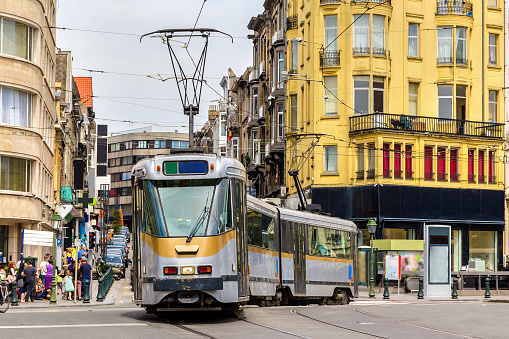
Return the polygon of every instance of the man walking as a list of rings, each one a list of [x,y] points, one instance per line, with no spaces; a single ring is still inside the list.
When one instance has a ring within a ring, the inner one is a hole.
[[[46,265],[48,264],[49,254],[47,254],[44,256],[44,260],[41,263],[39,267],[40,276],[43,282],[44,283],[47,271],[47,269]]]
[[[37,271],[35,267],[34,268],[34,263],[33,259],[29,259],[28,266],[24,269],[22,274],[25,278],[26,292],[25,298],[25,302],[28,302],[29,298],[31,302],[34,302],[34,296],[33,291],[34,293],[35,276]]]
[[[82,277],[81,278],[82,283],[81,286],[83,299],[85,295],[85,285],[89,287],[89,294],[90,292],[90,287],[91,275],[92,267],[88,264],[86,259],[82,257],[81,262],[81,264],[79,270],[78,276]]]

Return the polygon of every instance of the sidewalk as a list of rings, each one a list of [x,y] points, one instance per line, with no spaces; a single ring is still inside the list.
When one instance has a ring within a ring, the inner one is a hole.
[[[12,306],[12,303],[10,308],[17,309],[46,308],[63,307],[90,307],[108,305],[113,305],[117,298],[121,286],[125,279],[115,280],[114,281],[110,289],[110,290],[102,302],[97,301],[98,284],[98,280],[92,280],[91,284],[90,303],[83,303],[83,301],[76,300],[76,304],[73,300],[63,300],[61,294],[57,294],[57,305],[50,305],[48,300],[37,300],[34,302],[23,303],[18,300],[19,306]]]

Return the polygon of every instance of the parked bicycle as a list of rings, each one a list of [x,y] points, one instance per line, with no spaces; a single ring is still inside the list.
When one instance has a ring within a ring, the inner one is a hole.
[[[0,313],[5,313],[8,309],[11,303],[11,299],[12,293],[9,293],[8,288],[9,284],[6,280],[2,280],[1,282],[0,280]]]

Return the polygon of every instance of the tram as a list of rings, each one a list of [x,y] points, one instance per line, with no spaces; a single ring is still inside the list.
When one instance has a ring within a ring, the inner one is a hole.
[[[169,311],[204,309],[238,313],[240,305],[250,303],[262,306],[270,304],[276,305],[311,301],[348,303],[349,298],[357,296],[356,259],[357,229],[353,223],[340,219],[277,207],[252,197],[246,197],[245,169],[237,159],[203,154],[188,153],[162,156],[142,160],[133,167],[131,176],[133,191],[133,283],[135,302],[152,314]]]

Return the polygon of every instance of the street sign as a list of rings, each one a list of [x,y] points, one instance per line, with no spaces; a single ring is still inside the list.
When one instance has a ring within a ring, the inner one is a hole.
[[[56,242],[57,246],[61,246],[61,239],[56,239]]]

